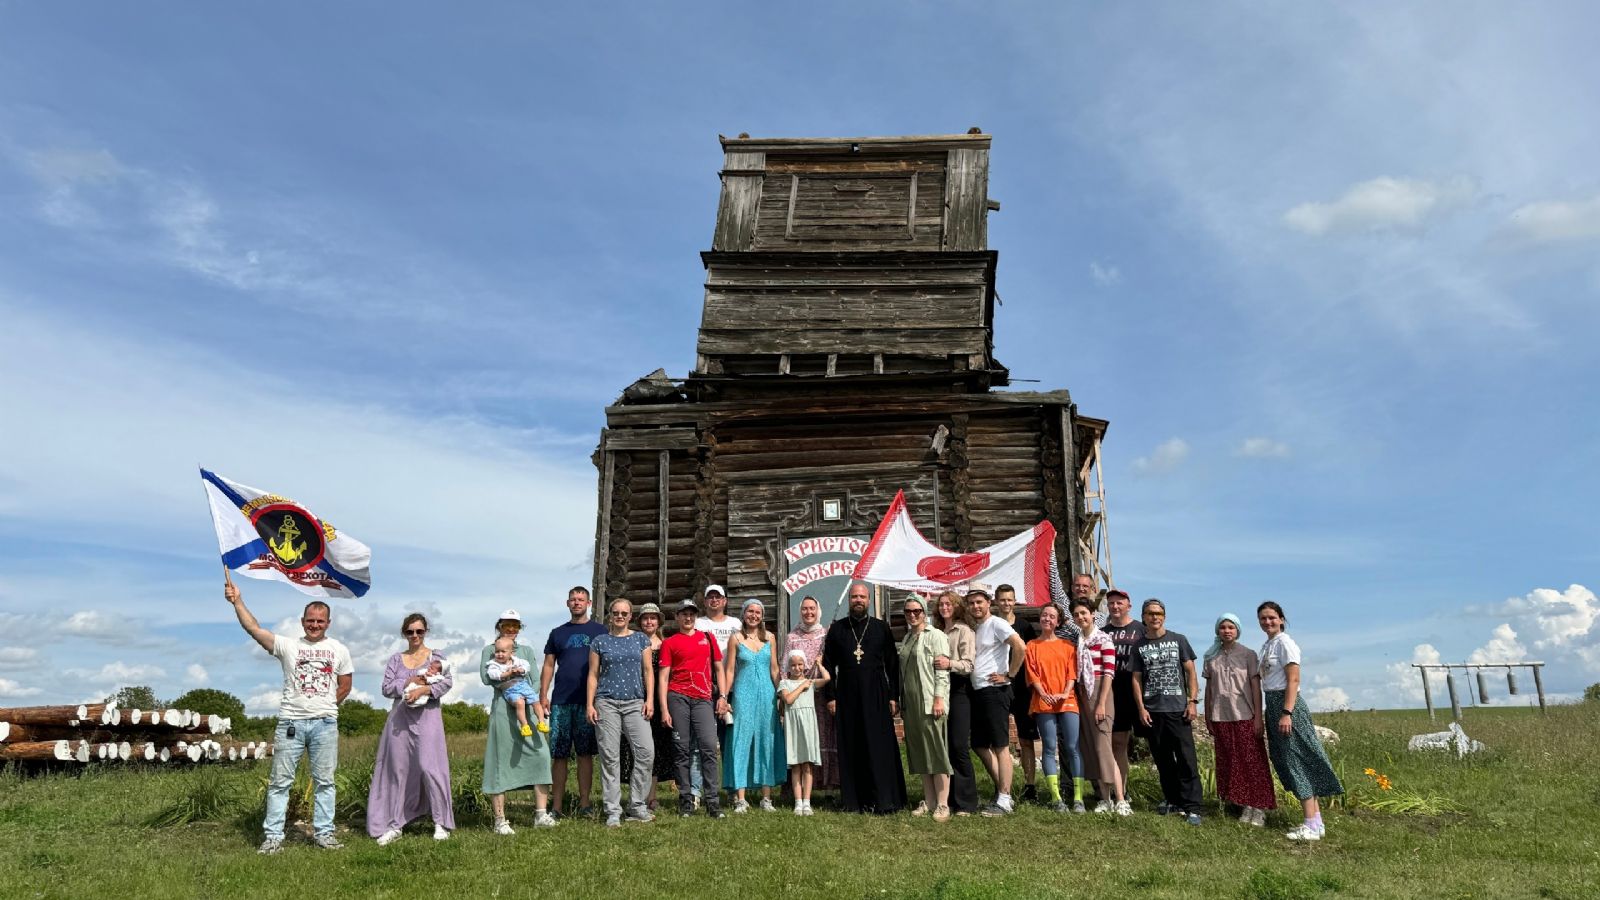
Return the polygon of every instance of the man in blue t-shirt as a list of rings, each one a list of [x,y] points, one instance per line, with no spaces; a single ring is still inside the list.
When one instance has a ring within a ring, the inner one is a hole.
[[[570,616],[569,622],[554,629],[546,642],[540,680],[540,697],[550,712],[553,791],[553,811],[558,817],[562,814],[569,760],[575,753],[578,760],[578,816],[588,817],[593,815],[591,800],[594,758],[598,751],[596,733],[586,714],[586,694],[590,645],[593,638],[606,632],[604,625],[590,621],[591,596],[587,587],[575,586],[569,591],[566,603]]]

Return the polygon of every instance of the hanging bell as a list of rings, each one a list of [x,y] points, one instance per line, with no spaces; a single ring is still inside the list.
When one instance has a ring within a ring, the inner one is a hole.
[[[1487,703],[1489,698],[1488,693],[1488,683],[1486,675],[1481,669],[1476,673],[1476,677],[1479,699],[1480,702]]]
[[[1507,678],[1508,694],[1514,696],[1520,694],[1516,672],[1508,668],[1507,673]]]

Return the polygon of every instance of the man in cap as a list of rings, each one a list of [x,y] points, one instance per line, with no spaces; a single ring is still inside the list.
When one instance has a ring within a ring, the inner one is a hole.
[[[726,615],[727,599],[725,588],[719,584],[710,584],[703,591],[703,615],[698,616],[694,624],[696,630],[711,635],[718,648],[725,648],[730,637],[740,630],[741,625],[738,618]],[[725,751],[728,727],[726,719],[731,712],[726,696],[722,695],[716,702],[715,709],[719,750]],[[691,789],[693,797],[700,798],[704,789],[699,777],[699,767],[694,767],[691,771],[692,782]],[[712,785],[711,793],[718,791],[718,785]]]
[[[716,786],[720,783],[716,706],[725,703],[726,681],[721,650],[709,633],[696,630],[694,626],[699,610],[693,599],[685,599],[676,611],[677,632],[662,642],[657,659],[658,676],[657,696],[666,698],[663,721],[672,731],[677,771],[680,816],[688,816],[693,812],[694,802],[691,790],[692,774],[696,770],[710,790],[706,791],[706,811],[713,818],[723,818]]]

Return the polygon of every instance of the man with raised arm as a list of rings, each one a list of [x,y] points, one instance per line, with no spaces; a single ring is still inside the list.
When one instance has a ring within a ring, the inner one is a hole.
[[[342,643],[326,636],[331,617],[330,606],[318,600],[305,605],[300,623],[304,634],[300,637],[278,634],[265,630],[243,603],[239,588],[229,580],[225,587],[225,597],[232,606],[243,629],[266,651],[278,659],[283,669],[283,682],[263,827],[264,839],[258,852],[273,855],[282,849],[289,793],[301,755],[309,754],[310,775],[314,787],[313,842],[319,847],[332,850],[342,846],[334,836],[335,780],[338,742],[337,709],[352,689],[353,665],[349,651]]]

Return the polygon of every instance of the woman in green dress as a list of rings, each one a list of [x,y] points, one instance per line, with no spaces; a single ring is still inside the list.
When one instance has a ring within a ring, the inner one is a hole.
[[[901,669],[901,712],[904,729],[907,762],[910,772],[923,776],[924,800],[912,814],[920,816],[931,811],[935,821],[944,822],[950,817],[948,798],[952,768],[947,741],[947,712],[950,688],[950,673],[934,666],[935,659],[950,656],[949,640],[943,632],[929,626],[924,600],[914,595],[905,600],[903,608],[907,631],[898,653]]]
[[[490,798],[495,834],[514,835],[505,813],[505,795],[507,791],[532,786],[535,792],[535,827],[551,827],[557,823],[547,810],[552,774],[546,710],[538,710],[539,728],[529,737],[522,736],[516,719],[500,692],[522,676],[495,683],[487,674],[488,663],[493,660],[494,648],[493,642],[482,651],[480,662],[480,680],[495,689],[495,696],[490,705],[490,717],[485,750],[482,792]],[[515,609],[506,609],[496,623],[497,636],[508,636],[516,640],[522,628],[522,620]],[[527,647],[518,643],[514,654],[526,664],[529,672],[536,671],[539,661]]]

